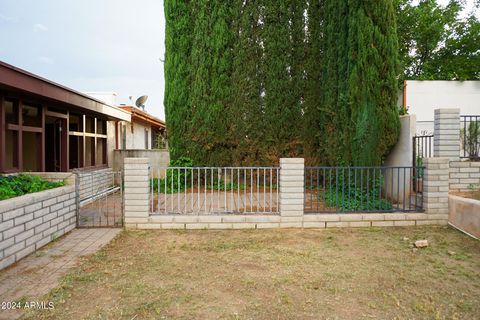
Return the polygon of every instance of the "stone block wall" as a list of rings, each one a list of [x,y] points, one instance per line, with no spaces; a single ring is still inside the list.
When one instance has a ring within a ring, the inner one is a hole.
[[[0,270],[10,265],[45,245],[60,236],[68,232],[76,227],[76,198],[75,185],[68,185],[63,187],[47,190],[40,192],[0,201]]]
[[[111,173],[113,172],[111,168],[102,169],[90,171],[76,171],[79,178],[78,184],[79,188],[79,199],[81,200],[86,199],[110,187],[115,183],[113,183],[114,175]]]
[[[441,163],[438,159],[433,159],[428,166],[433,178],[430,182],[426,182],[429,187],[429,193],[428,197],[431,211],[419,213],[404,213],[400,212],[392,213],[340,213],[318,214],[304,214],[304,159],[280,159],[280,166],[279,215],[270,215],[261,213],[255,214],[211,214],[187,215],[171,214],[167,215],[150,212],[149,163],[149,158],[126,158],[124,162],[125,210],[125,228],[140,229],[247,229],[282,228],[314,228],[411,226],[433,224],[446,224],[448,220],[448,190],[445,198],[447,203],[444,203],[440,196],[439,192],[443,192],[444,186],[440,186],[438,181],[443,182],[448,189],[448,169],[447,159]],[[442,203],[447,209],[433,205],[438,202]]]
[[[450,161],[449,181],[449,185],[450,191],[458,192],[462,192],[476,190],[480,190],[480,162],[464,161]]]
[[[280,187],[279,198],[280,214],[285,217],[303,216],[304,207],[304,158],[280,158],[280,180],[279,178]]]
[[[423,206],[426,212],[432,214],[448,214],[449,173],[449,158],[425,158],[424,161],[425,170],[423,192]]]
[[[454,160],[459,159],[460,155],[460,109],[435,109],[434,114],[434,157],[446,157]]]
[[[148,218],[150,213],[150,194],[149,171],[149,160],[146,158],[125,158],[124,163],[124,197],[125,205],[124,209],[125,219],[125,223],[127,224]]]

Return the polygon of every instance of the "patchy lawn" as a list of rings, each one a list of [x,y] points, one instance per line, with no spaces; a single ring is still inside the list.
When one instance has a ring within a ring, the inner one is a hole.
[[[55,310],[36,311],[27,315],[27,319],[163,319],[295,319],[474,319],[480,314],[480,243],[448,227],[304,230],[186,231],[125,231],[105,249],[87,259],[64,279],[63,284],[43,299],[54,302]],[[418,239],[429,239],[429,248],[412,249],[412,242]]]

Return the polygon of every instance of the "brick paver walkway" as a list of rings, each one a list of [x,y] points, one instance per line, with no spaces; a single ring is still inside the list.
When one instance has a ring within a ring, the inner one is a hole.
[[[0,319],[18,319],[23,313],[19,310],[3,310],[1,307],[5,307],[6,302],[17,300],[41,302],[41,297],[57,286],[62,277],[77,263],[80,257],[94,253],[113,239],[122,229],[112,229],[100,228],[98,229],[75,229],[71,232],[58,240],[35,252],[6,269],[0,271],[0,315]]]

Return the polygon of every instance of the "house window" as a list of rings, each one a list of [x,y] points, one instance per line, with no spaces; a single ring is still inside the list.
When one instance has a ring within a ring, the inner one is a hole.
[[[16,171],[20,170],[31,171],[37,171],[41,169],[42,153],[40,148],[42,144],[41,138],[42,126],[42,111],[41,106],[28,103],[24,103],[19,99],[5,98],[1,107],[0,112],[4,112],[3,116],[5,120],[6,126],[2,128],[5,139],[5,151],[3,164],[3,170],[10,171]]]
[[[123,124],[121,126],[121,140],[122,138],[121,145],[121,149],[125,150],[126,148],[126,126],[127,125]]]
[[[145,129],[145,149],[149,149],[148,147],[149,133],[148,129]]]
[[[30,105],[26,104],[22,104],[22,121],[23,126],[37,127],[41,127],[42,125],[41,111],[39,106]]]

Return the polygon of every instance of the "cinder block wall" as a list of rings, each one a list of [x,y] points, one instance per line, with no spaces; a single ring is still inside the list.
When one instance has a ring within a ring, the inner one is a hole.
[[[172,214],[166,215],[150,212],[149,159],[145,158],[126,158],[124,162],[125,210],[125,227],[135,229],[242,229],[287,228],[320,228],[343,227],[370,227],[409,226],[435,224],[446,224],[448,220],[448,215],[445,209],[436,207],[435,203],[439,202],[444,204],[438,192],[444,188],[437,184],[439,180],[448,187],[448,170],[443,167],[449,163],[440,164],[438,159],[432,160],[428,166],[432,178],[431,182],[426,182],[429,188],[428,202],[429,200],[431,212],[419,213],[352,213],[304,214],[304,159],[281,159],[279,207],[280,214],[275,215],[257,214],[212,214],[188,215]],[[445,198],[448,202],[448,189]]]
[[[79,196],[80,200],[88,198],[108,188],[113,185],[113,181],[114,175],[112,175],[112,168],[106,168],[92,171],[76,171],[79,177]]]
[[[444,157],[449,158],[452,160],[458,160],[460,156],[460,109],[435,109],[434,114],[434,157]]]
[[[0,270],[10,265],[45,245],[60,236],[75,228],[76,224],[76,194],[74,184],[62,187],[0,201]]]
[[[480,162],[462,161],[451,161],[450,166],[449,183],[450,191],[462,192],[476,190],[480,190]]]
[[[449,181],[449,158],[425,158],[424,160],[425,172],[423,196],[423,205],[427,213],[434,214],[448,214],[448,203]]]
[[[134,223],[147,221],[150,213],[150,194],[149,171],[149,160],[146,158],[124,158],[124,193],[125,207],[124,211],[125,217],[125,223],[127,227]]]

